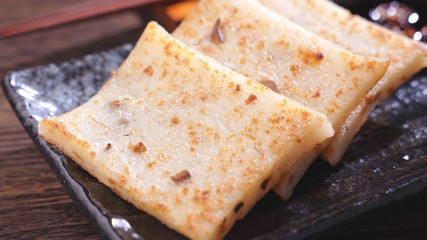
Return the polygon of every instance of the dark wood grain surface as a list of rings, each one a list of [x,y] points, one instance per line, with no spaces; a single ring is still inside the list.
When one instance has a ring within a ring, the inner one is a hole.
[[[0,239],[96,239],[100,237],[87,219],[80,213],[22,127],[6,99],[4,93],[0,90]],[[136,40],[143,29],[143,23],[135,12],[125,12],[85,21],[5,39],[0,39],[0,77],[10,70],[62,61]],[[314,236],[309,239],[427,239],[427,189],[417,194],[371,211]],[[0,26],[30,16],[84,1],[82,0],[0,0]]]

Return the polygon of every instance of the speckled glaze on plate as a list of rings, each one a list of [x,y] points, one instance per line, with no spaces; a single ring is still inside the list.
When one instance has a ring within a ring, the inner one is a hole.
[[[298,185],[292,198],[285,203],[272,193],[267,194],[249,213],[245,218],[237,222],[225,239],[300,239],[381,205],[427,188],[427,70],[425,69],[400,87],[391,97],[379,104],[370,115],[369,119],[355,138],[340,164],[335,169],[318,159],[310,168]],[[2,83],[5,94],[23,125],[77,205],[93,223],[104,239],[186,239],[162,224],[153,217],[137,209],[122,199],[78,166],[58,149],[46,143],[37,135],[37,122],[48,116],[58,115],[82,104],[98,91],[108,78],[111,71],[117,69],[132,48],[131,43],[103,52],[89,55],[62,63],[15,71],[8,73]]]

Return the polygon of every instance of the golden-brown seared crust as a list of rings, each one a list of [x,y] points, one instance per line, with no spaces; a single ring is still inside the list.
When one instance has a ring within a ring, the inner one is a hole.
[[[40,122],[40,125],[45,127],[52,131],[56,132],[56,134],[60,134],[66,141],[72,143],[82,149],[89,152],[90,146],[90,144],[86,141],[80,139],[68,132],[67,129],[64,124],[60,121],[55,121],[56,118],[52,119],[45,119]],[[46,140],[42,134],[41,136]]]

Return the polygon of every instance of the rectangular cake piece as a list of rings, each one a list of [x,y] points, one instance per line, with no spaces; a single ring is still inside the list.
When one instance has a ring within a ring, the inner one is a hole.
[[[333,135],[333,129],[325,116],[309,109],[228,68],[185,45],[171,36],[156,23],[149,23],[134,49],[119,69],[111,77],[102,89],[86,103],[67,113],[42,120],[39,124],[39,134],[48,142],[54,144],[86,170],[129,202],[157,218],[171,228],[192,239],[221,239],[230,229],[236,220],[244,216],[249,210],[278,180],[281,173],[285,171],[303,154]]]
[[[284,95],[326,115],[335,129],[339,130],[349,115],[383,75],[388,65],[388,61],[360,56],[342,48],[308,31],[252,0],[202,0],[191,13],[187,16],[173,33],[175,37],[244,75],[256,80]],[[284,199],[289,198],[294,187],[307,168],[317,156],[325,145],[320,145],[311,153],[298,160],[291,171],[284,173],[279,185],[275,187],[276,192]]]
[[[320,155],[332,165],[336,165],[341,159],[354,136],[366,120],[370,111],[378,101],[386,98],[401,84],[423,68],[427,66],[427,45],[423,43],[414,41],[397,33],[391,31],[356,15],[352,15],[349,11],[327,0],[257,0],[272,10],[288,18],[293,22],[351,51],[366,56],[390,58],[390,64],[384,76],[372,90],[368,94],[363,101],[350,115],[341,129],[337,129],[336,134],[329,144]]]

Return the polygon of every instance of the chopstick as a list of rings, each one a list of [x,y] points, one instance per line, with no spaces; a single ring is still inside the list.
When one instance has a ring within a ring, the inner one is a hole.
[[[0,37],[8,37],[21,34],[28,32],[50,27],[72,22],[98,16],[129,9],[136,7],[141,7],[152,3],[165,2],[175,2],[172,0],[92,0],[58,10],[42,15],[23,20],[6,26],[0,30]]]

